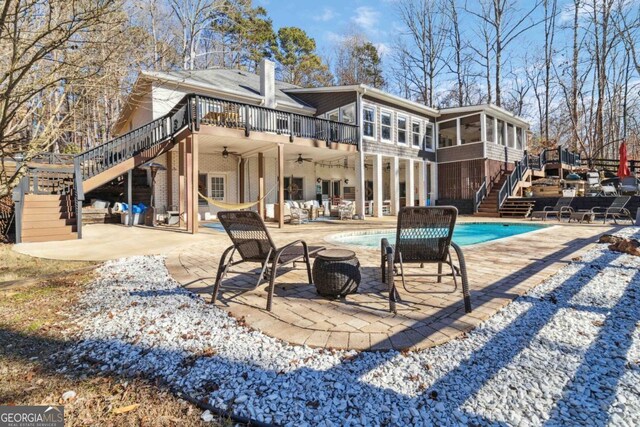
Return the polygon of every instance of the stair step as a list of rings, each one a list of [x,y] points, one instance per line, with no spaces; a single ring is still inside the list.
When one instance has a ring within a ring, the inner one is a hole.
[[[64,228],[76,225],[76,219],[53,219],[48,221],[23,221],[22,228],[23,230],[40,229],[46,229],[50,228],[55,229]]]
[[[61,227],[38,229],[22,229],[22,235],[23,239],[29,237],[59,236],[64,236],[72,234],[76,234],[77,231],[75,226],[65,226]]]
[[[24,198],[25,202],[30,201],[59,201],[63,199],[65,199],[69,196],[63,195],[59,195],[39,194],[25,194]]]
[[[58,241],[75,240],[78,238],[76,232],[70,234],[52,235],[28,236],[23,236],[22,241],[24,243],[49,242],[47,241]]]

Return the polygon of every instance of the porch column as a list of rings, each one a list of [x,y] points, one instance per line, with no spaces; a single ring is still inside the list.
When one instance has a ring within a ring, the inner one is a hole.
[[[127,195],[128,211],[129,213],[128,218],[128,222],[127,226],[132,226],[134,218],[132,210],[133,202],[133,197],[132,192],[133,186],[132,181],[133,183],[133,169],[130,169],[127,173]]]
[[[178,189],[178,206],[180,226],[181,228],[186,226],[186,203],[185,199],[186,191],[186,165],[185,161],[186,155],[185,153],[186,149],[186,140],[181,140],[178,145],[179,158],[178,163],[179,174],[178,183],[179,188]]]
[[[261,218],[265,219],[265,204],[263,199],[265,192],[265,176],[264,159],[264,155],[261,151],[258,155],[258,199],[260,200],[258,206],[258,212]]]
[[[245,175],[246,159],[242,158],[241,160],[240,158],[239,169],[239,182],[238,186],[239,186],[238,190],[239,198],[239,203],[244,203],[245,201]]]
[[[192,216],[191,221],[192,227],[191,234],[197,234],[199,227],[199,161],[199,153],[198,134],[194,133],[191,138],[191,163],[192,173],[191,178],[192,182],[191,187],[192,192],[191,203],[191,212]]]
[[[406,206],[415,206],[415,198],[414,175],[414,163],[413,159],[407,159],[406,165],[405,176],[405,192]]]
[[[426,176],[427,164],[425,160],[418,162],[418,190],[419,206],[426,206],[427,192],[427,187],[426,182],[427,178]]]
[[[382,170],[382,158],[381,154],[373,154],[373,169],[372,173],[373,185],[373,217],[382,217],[383,215],[382,209],[383,197],[383,188],[382,181],[383,177]]]
[[[193,156],[192,149],[193,143],[192,136],[190,135],[186,137],[185,152],[185,200],[186,222],[188,232],[193,233],[193,199],[193,188],[194,184],[193,177]]]
[[[283,228],[284,224],[284,144],[278,144],[278,195],[279,217],[279,228]]]
[[[361,150],[355,154],[355,167],[356,183],[355,187],[356,192],[355,194],[356,214],[359,218],[364,219],[365,217],[365,194],[366,192],[365,187],[365,183],[364,154]]]
[[[390,165],[390,183],[391,215],[397,215],[399,210],[399,197],[400,193],[399,188],[399,158],[395,156],[391,158]]]
[[[168,193],[167,194],[167,210],[170,210],[171,205],[173,205],[173,190],[172,192],[173,184],[173,156],[171,150],[165,154],[166,158],[167,169],[166,174],[166,185]]]

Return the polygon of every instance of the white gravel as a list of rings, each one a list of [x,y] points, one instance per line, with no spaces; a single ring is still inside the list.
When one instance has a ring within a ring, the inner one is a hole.
[[[74,367],[94,367],[106,373],[147,376],[219,407],[264,422],[288,425],[543,425],[640,425],[640,258],[609,252],[605,245],[598,245],[578,261],[573,262],[525,296],[516,300],[465,337],[432,349],[412,353],[327,351],[289,345],[238,325],[234,319],[181,287],[169,277],[162,257],[136,257],[106,262],[77,308],[78,341],[69,359]],[[618,234],[640,236],[640,227],[627,227]]]

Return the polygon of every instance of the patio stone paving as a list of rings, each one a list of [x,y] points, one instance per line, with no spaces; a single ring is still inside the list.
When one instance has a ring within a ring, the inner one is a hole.
[[[444,278],[442,284],[435,283],[435,278],[409,277],[407,285],[409,293],[403,288],[399,277],[395,280],[402,299],[396,315],[388,311],[387,288],[380,280],[380,250],[352,247],[361,262],[362,281],[358,292],[343,299],[330,300],[317,295],[314,286],[307,283],[306,272],[300,263],[296,269],[280,269],[271,312],[265,311],[267,282],[254,289],[256,277],[230,273],[224,282],[216,304],[236,318],[243,318],[247,325],[268,335],[295,344],[304,344],[314,347],[363,350],[416,349],[431,347],[461,336],[491,316],[518,296],[523,294],[553,274],[569,261],[577,257],[597,240],[598,235],[611,231],[614,227],[599,225],[568,225],[564,224],[534,232],[463,248],[467,264],[473,309],[471,313],[464,312],[460,285],[454,293],[452,278]],[[209,300],[221,252],[231,243],[224,232],[208,233],[211,238],[171,252],[166,259],[167,269],[178,282]],[[277,246],[303,237],[310,245],[321,245],[331,248],[339,246],[324,240],[327,236],[340,232],[374,228],[395,228],[395,217],[379,220],[336,222],[319,222],[270,230]],[[250,271],[252,265],[237,266],[234,271]],[[460,222],[477,221],[477,218],[462,218]],[[406,273],[415,273],[422,269],[409,268]],[[434,265],[427,265],[425,269],[435,269]]]

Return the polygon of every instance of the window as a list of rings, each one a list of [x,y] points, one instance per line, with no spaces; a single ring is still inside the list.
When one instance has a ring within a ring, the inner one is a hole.
[[[485,117],[486,121],[486,140],[490,142],[496,142],[494,139],[494,128],[495,130],[494,122],[494,118],[488,115]]]
[[[503,145],[503,146],[506,144],[504,132],[505,132],[505,124],[502,120],[498,120],[497,122],[498,126],[497,125],[498,137],[498,144]]]
[[[375,109],[371,107],[363,107],[363,135],[366,137],[375,137]]]
[[[225,201],[225,176],[212,176],[210,182],[210,197],[215,200]]]
[[[407,118],[402,116],[398,116],[397,121],[397,139],[398,143],[405,144],[407,143]]]
[[[524,134],[524,129],[519,127],[516,130],[516,148],[519,149],[523,149],[525,145],[524,142],[525,139]]]
[[[381,112],[381,139],[384,141],[391,141],[392,129],[392,121],[390,112]]]
[[[507,127],[507,136],[508,146],[514,148],[515,146],[515,132],[514,125],[512,124],[508,124]]]
[[[355,124],[356,121],[355,104],[350,104],[346,106],[340,108],[341,114],[341,119],[342,123]]]
[[[336,110],[329,112],[326,116],[328,120],[335,121],[339,121],[339,111],[337,108]]]
[[[461,134],[460,136],[462,144],[477,142],[481,141],[480,115],[475,115],[471,116],[460,118],[460,130]]]
[[[303,183],[303,177],[284,177],[284,196],[285,200],[304,200]]]
[[[420,146],[420,122],[418,122],[414,121],[413,123],[412,121],[412,136],[413,146]]]
[[[439,148],[448,147],[452,146],[457,145],[457,120],[454,119],[439,123],[439,133],[438,137],[439,143]]]
[[[424,142],[424,149],[427,150],[433,150],[434,146],[433,141],[433,126],[435,126],[431,123],[427,123],[425,127]]]

